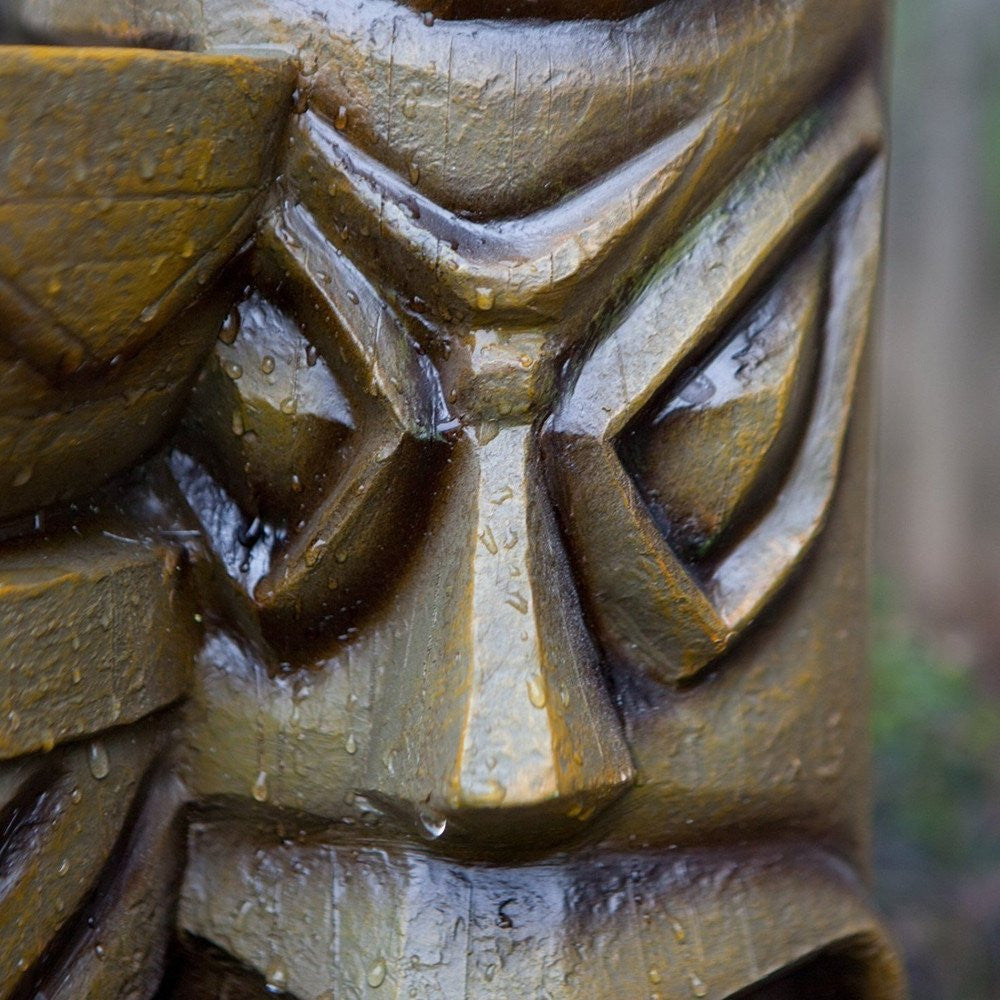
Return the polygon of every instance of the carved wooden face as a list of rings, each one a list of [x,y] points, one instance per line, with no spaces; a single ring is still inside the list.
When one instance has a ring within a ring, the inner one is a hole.
[[[97,127],[93,155],[120,148],[120,173],[81,179],[74,197],[137,203],[153,216],[111,223],[80,209],[82,234],[125,234],[105,252],[125,275],[56,349],[41,334],[52,277],[41,263],[0,290],[0,306],[32,298],[7,344],[50,392],[100,393],[111,421],[124,384],[110,367],[118,349],[148,395],[153,348],[173,343],[178,371],[150,429],[109,459],[106,429],[76,440],[98,479],[136,460],[184,407],[179,427],[131,490],[146,497],[100,522],[99,558],[122,530],[146,554],[186,548],[190,605],[163,596],[148,626],[176,683],[112,721],[132,721],[186,693],[178,762],[191,812],[179,925],[297,997],[662,997],[791,996],[828,987],[832,996],[896,997],[895,963],[854,879],[865,853],[864,593],[865,407],[852,412],[877,263],[882,169],[880,118],[868,50],[879,13],[870,2],[647,3],[453,3],[412,10],[388,0],[317,4],[272,0],[117,6],[49,0],[25,15],[41,36],[193,49],[191,53],[20,50],[22,82],[33,64],[76,80],[136,78],[114,113],[131,121],[149,90],[154,118],[110,147]],[[45,442],[0,465],[12,485],[7,516],[92,485],[60,474],[58,452],[36,495],[17,497],[17,479]],[[194,111],[160,105],[144,79],[191,81]],[[113,313],[124,348],[111,343],[107,303],[147,297],[153,314]],[[206,996],[209,957],[199,951],[197,975],[177,995]],[[90,259],[73,271],[79,290],[108,280]],[[166,277],[151,270],[148,232],[160,233]],[[153,215],[197,197],[195,221]],[[131,233],[144,279],[130,277],[122,240]],[[190,615],[203,627],[187,673]],[[188,400],[182,392],[220,330]],[[103,718],[66,730],[75,737],[111,723]],[[104,91],[79,85],[81,105]],[[145,647],[137,627],[126,660]],[[185,122],[185,142],[163,139]],[[89,368],[68,349],[81,341]]]

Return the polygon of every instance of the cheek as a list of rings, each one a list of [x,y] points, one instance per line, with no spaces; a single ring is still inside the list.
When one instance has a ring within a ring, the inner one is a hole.
[[[771,834],[834,838],[842,850],[863,860],[868,806],[867,615],[866,562],[869,452],[867,391],[857,404],[846,446],[843,474],[825,530],[810,556],[774,604],[698,685],[677,693],[634,681],[634,675],[614,677],[638,774],[638,787],[621,803],[606,835],[614,840],[697,844]]]

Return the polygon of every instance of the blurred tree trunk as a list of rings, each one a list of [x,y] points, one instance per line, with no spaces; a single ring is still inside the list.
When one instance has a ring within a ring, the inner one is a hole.
[[[997,346],[998,294],[985,266],[992,238],[987,179],[992,151],[986,151],[987,94],[1000,78],[996,0],[902,0],[897,9],[892,118],[894,158],[890,200],[882,354],[882,426],[879,470],[881,495],[877,540],[881,564],[901,583],[920,620],[937,629],[963,624],[979,644],[987,638],[1000,595],[1000,449],[997,445],[1000,350]]]

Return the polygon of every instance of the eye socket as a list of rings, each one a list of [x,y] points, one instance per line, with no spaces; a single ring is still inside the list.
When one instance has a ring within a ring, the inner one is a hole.
[[[195,392],[172,464],[177,481],[201,523],[213,551],[256,610],[264,636],[282,653],[301,655],[317,643],[346,637],[358,618],[387,596],[382,580],[393,577],[421,531],[434,490],[426,488],[448,450],[439,415],[440,388],[433,369],[373,287],[341,256],[316,235],[309,218],[296,216],[294,237],[278,226],[265,228],[252,261],[252,283],[223,330]]]
[[[206,539],[230,576],[251,593],[304,526],[320,501],[346,475],[370,421],[370,403],[343,368],[334,368],[309,340],[290,311],[251,288],[229,314],[190,398],[171,463],[177,483],[204,528]]]
[[[807,421],[818,366],[830,255],[828,237],[822,235],[766,289],[703,359],[686,368],[664,386],[623,431],[616,444],[619,455],[665,536],[683,559],[695,563],[717,556],[773,497],[801,439]]]
[[[567,374],[568,385],[541,434],[550,484],[596,637],[609,663],[645,672],[665,684],[689,683],[736,639],[783,587],[822,529],[836,489],[854,387],[869,321],[877,263],[883,163],[858,137],[857,122],[876,110],[863,87],[857,91],[858,117],[837,110],[787,134],[723,194],[614,318],[614,325]]]
[[[342,474],[357,446],[359,424],[363,419],[364,404],[343,372],[336,372],[302,332],[293,316],[254,290],[230,313],[211,358],[195,389],[185,423],[185,437],[189,448],[211,471],[250,518],[280,524],[293,531],[317,499]]]

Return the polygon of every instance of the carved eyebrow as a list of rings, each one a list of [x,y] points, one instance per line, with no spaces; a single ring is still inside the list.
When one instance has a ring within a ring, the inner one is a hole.
[[[343,343],[355,357],[359,368],[370,379],[372,386],[385,400],[399,424],[421,438],[433,438],[451,421],[435,367],[414,349],[403,326],[386,301],[346,255],[330,244],[304,205],[283,203],[270,213],[260,229],[259,244],[273,266],[287,273],[294,271],[307,294],[322,301],[323,306],[337,326]]]
[[[583,364],[553,419],[561,434],[595,436],[607,441],[616,436],[688,357],[724,327],[737,308],[758,285],[777,257],[850,182],[856,179],[881,146],[881,121],[877,95],[868,77],[861,78],[844,100],[836,97],[794,125],[753,162],[678,245],[671,248],[642,291],[616,316],[609,334],[599,341]]]
[[[293,147],[285,170],[303,200],[337,242],[337,222],[352,229],[349,239],[353,257],[363,266],[375,257],[391,259],[395,277],[424,298],[434,297],[444,315],[489,310],[521,326],[565,320],[566,299],[614,253],[622,270],[655,247],[675,216],[664,206],[704,150],[708,124],[698,118],[613,173],[556,206],[519,219],[482,223],[466,220],[433,202],[369,156],[351,146],[337,130],[313,113],[306,113],[293,130]],[[316,179],[333,168],[334,180],[325,184]],[[601,283],[606,289],[614,276],[608,275]]]
[[[706,165],[733,153],[721,136],[715,108],[648,149],[616,171],[555,206],[519,219],[477,222],[459,217],[412,188],[387,168],[351,145],[336,128],[309,111],[293,126],[291,148],[285,166],[287,180],[334,243],[349,243],[351,256],[363,270],[372,271],[378,261],[406,291],[429,302],[442,317],[472,319],[488,310],[491,324],[501,320],[513,329],[558,326],[563,344],[578,339],[621,284],[648,266],[704,195],[700,183]],[[878,145],[878,124],[873,105],[859,111],[860,133],[850,133],[851,122],[831,126],[827,150],[815,152],[816,163],[791,179],[792,189],[771,195],[778,203],[775,218],[793,216],[785,202],[799,198],[807,215],[811,198],[825,198],[823,171],[841,171],[844,160],[869,155]],[[805,116],[786,138],[786,144],[802,143],[822,124],[823,110]],[[820,186],[812,193],[809,182]]]

